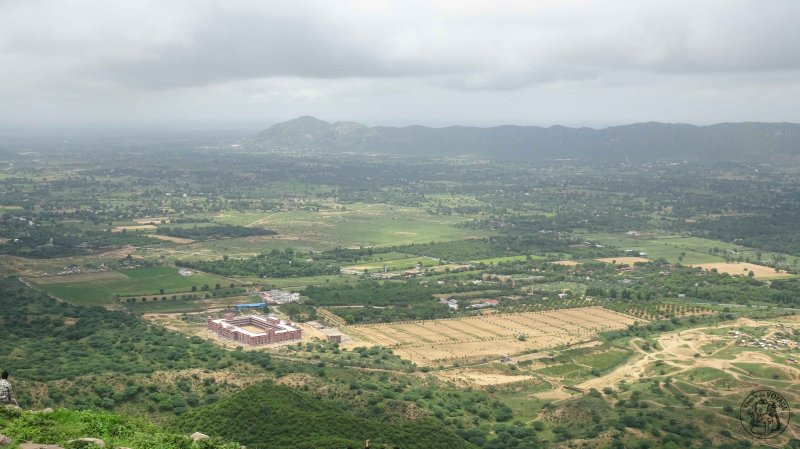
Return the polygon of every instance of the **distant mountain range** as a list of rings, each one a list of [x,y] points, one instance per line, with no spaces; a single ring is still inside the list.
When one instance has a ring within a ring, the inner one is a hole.
[[[340,151],[448,156],[469,155],[496,159],[521,160],[566,158],[589,159],[694,159],[761,160],[772,158],[800,158],[800,124],[784,123],[726,123],[707,126],[650,122],[596,129],[586,128],[519,126],[508,125],[489,128],[454,126],[442,128],[431,128],[422,126],[396,127],[370,127],[354,122],[339,122],[331,123],[309,116],[304,116],[269,127],[257,135],[253,143],[258,146],[276,149]]]

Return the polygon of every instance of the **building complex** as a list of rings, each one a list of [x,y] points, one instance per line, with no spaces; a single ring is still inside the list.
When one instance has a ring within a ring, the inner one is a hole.
[[[301,330],[290,323],[271,316],[249,315],[235,316],[230,312],[224,319],[207,318],[207,328],[222,338],[254,346],[278,343],[297,340],[301,339]]]

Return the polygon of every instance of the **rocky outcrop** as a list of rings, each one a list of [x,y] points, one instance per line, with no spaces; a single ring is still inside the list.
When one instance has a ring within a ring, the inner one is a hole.
[[[192,434],[191,433],[190,438],[194,441],[198,441],[207,439],[211,438],[209,436],[199,432],[196,432]]]
[[[101,439],[96,438],[84,437],[85,438],[81,438],[74,440],[72,440],[68,443],[78,442],[82,442],[95,444],[97,446],[103,448],[105,447],[105,442]]]

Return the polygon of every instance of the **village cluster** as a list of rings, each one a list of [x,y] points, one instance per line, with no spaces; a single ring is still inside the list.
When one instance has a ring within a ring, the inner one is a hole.
[[[794,336],[792,327],[781,324],[776,324],[777,329],[773,332],[766,336],[757,338],[739,330],[728,331],[728,335],[737,340],[737,345],[752,347],[772,351],[788,351],[800,349],[800,345]],[[790,363],[798,363],[798,359],[793,357],[786,360]]]

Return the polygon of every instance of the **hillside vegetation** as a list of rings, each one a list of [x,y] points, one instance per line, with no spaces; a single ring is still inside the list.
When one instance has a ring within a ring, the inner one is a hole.
[[[227,438],[237,438],[250,449],[338,449],[346,447],[360,447],[366,439],[372,440],[375,446],[386,445],[412,449],[442,448],[465,449],[474,447],[437,422],[427,418],[412,420],[397,418],[387,422],[355,416],[349,413],[346,406],[340,402],[319,399],[311,394],[290,388],[269,383],[262,383],[243,390],[228,398],[210,406],[187,413],[178,418],[174,425],[175,429],[185,432],[197,428],[203,428],[211,434]]]
[[[0,433],[12,439],[14,444],[31,441],[42,444],[54,444],[70,449],[98,447],[97,445],[75,440],[83,438],[96,438],[101,440],[109,447],[125,447],[133,449],[240,449],[241,444],[223,441],[215,437],[195,442],[186,434],[173,433],[143,420],[106,412],[59,409],[50,413],[25,411],[0,408]]]

